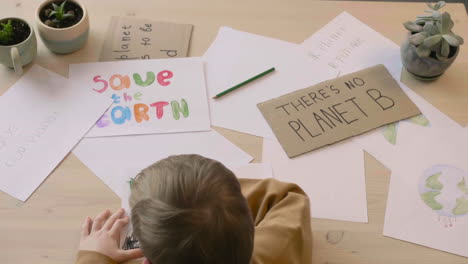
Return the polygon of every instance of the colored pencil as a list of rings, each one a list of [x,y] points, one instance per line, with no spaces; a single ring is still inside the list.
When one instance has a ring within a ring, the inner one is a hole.
[[[275,69],[274,67],[271,68],[255,76],[228,89],[224,91],[219,93],[215,96],[214,95],[213,99],[221,98],[220,97],[229,93],[247,84],[264,76],[276,70]]]

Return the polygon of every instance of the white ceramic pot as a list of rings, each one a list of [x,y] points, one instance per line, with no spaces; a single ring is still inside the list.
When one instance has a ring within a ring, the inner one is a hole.
[[[76,24],[67,28],[55,28],[48,26],[41,21],[40,16],[40,12],[44,7],[52,2],[56,2],[58,0],[47,0],[39,5],[36,11],[36,21],[38,32],[42,40],[47,47],[47,48],[56,53],[65,54],[73,52],[82,48],[87,41],[89,33],[89,18],[88,13],[84,5],[78,1],[74,0],[67,0],[80,6],[83,11],[83,18]]]
[[[37,51],[37,44],[35,34],[33,29],[31,25],[24,20],[19,18],[14,17],[12,18],[7,18],[0,20],[0,23],[7,23],[8,19],[20,21],[28,25],[30,29],[30,34],[25,40],[20,43],[8,46],[0,45],[0,64],[3,64],[8,67],[14,68],[17,74],[21,75],[23,71],[22,67],[32,62],[36,55]]]

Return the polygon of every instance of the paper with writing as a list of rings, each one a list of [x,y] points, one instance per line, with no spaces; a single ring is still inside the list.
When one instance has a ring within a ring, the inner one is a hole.
[[[112,103],[110,99],[101,96],[80,87],[74,86],[65,78],[36,65],[35,65],[0,98],[0,145],[0,189],[21,201],[25,201],[87,132]]]
[[[305,50],[299,45],[283,41],[236,30],[222,26],[216,38],[204,56],[208,92],[210,98],[227,89],[250,78],[255,75],[275,66],[276,71],[266,76],[236,90],[229,94],[217,99],[210,99],[211,119],[214,125],[258,136],[273,138],[273,133],[257,108],[256,104],[334,77],[337,72],[327,69],[322,70],[320,64],[307,57]]]
[[[74,64],[70,65],[70,79],[82,89],[87,89],[113,99],[113,106],[107,111],[86,136],[91,137],[159,133],[169,133],[189,131],[204,131],[211,130],[202,61],[198,58],[178,58],[171,59],[128,61]]]
[[[193,26],[188,24],[179,24],[132,17],[117,17],[113,16],[111,19],[104,43],[101,52],[100,61],[115,61],[122,60],[151,59],[187,57]]]
[[[290,158],[304,153],[362,133],[383,125],[420,114],[419,110],[404,93],[382,64],[367,69],[324,82],[308,88],[300,90],[257,105]]]

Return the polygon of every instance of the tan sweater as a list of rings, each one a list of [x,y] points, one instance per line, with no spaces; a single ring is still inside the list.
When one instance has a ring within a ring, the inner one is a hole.
[[[246,179],[239,179],[244,196],[246,197],[254,218],[255,226],[255,236],[253,257],[251,263],[254,264],[281,264],[285,263],[292,264],[308,264],[312,262],[312,241],[309,200],[304,192],[297,185],[278,181],[273,179],[260,180]],[[99,253],[90,251],[80,251],[78,254],[76,264],[117,264],[112,259]]]

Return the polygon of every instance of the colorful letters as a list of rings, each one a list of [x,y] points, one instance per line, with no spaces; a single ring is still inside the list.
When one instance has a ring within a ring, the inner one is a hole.
[[[166,101],[156,101],[150,104],[139,102],[135,102],[134,106],[129,106],[130,102],[135,101],[141,101],[144,94],[144,89],[170,89],[169,86],[174,75],[172,71],[164,70],[156,74],[150,71],[146,72],[146,77],[144,81],[139,73],[134,73],[130,79],[129,75],[114,74],[109,77],[108,81],[100,75],[95,76],[93,80],[96,85],[93,90],[99,93],[103,93],[110,87],[114,92],[111,96],[114,104],[111,108],[109,113],[104,114],[96,124],[97,127],[102,128],[109,126],[113,124],[120,125],[124,124],[133,120],[137,123],[142,123],[157,119],[163,119],[165,115],[165,111],[172,111],[172,118],[179,121],[182,115],[185,119],[189,117],[189,106],[185,99]],[[146,87],[140,92],[132,92],[132,78],[135,87]],[[170,104],[170,110],[164,108]],[[151,86],[157,81],[158,86]]]

